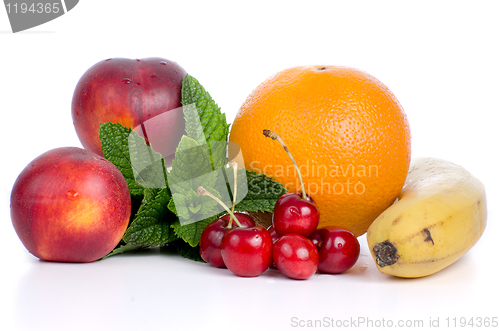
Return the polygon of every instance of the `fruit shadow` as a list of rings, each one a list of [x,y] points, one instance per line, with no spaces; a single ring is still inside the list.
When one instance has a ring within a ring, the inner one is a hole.
[[[123,258],[135,258],[137,257],[142,258],[150,256],[164,256],[169,258],[176,257],[180,257],[185,258],[187,262],[199,262],[205,264],[205,262],[201,260],[197,251],[198,247],[194,248],[190,247],[184,247],[187,245],[183,245],[182,250],[183,248],[183,254],[180,254],[178,246],[174,245],[170,245],[166,245],[141,248],[125,252],[104,258],[103,260],[113,259],[122,257]]]

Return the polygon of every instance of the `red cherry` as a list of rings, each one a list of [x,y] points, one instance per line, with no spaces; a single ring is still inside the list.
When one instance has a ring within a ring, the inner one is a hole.
[[[271,236],[273,243],[274,244],[279,238],[278,234],[277,234],[272,225],[270,225],[267,229]],[[271,264],[270,268],[275,269],[276,269],[276,267],[273,260],[273,262]]]
[[[235,212],[234,214],[237,219],[240,223],[242,227],[251,227],[255,226],[255,223],[253,218],[247,214],[243,213]],[[226,221],[226,227],[228,226],[230,219],[230,214],[225,214],[220,218]],[[234,221],[232,223],[232,227],[237,227],[237,223],[236,225]]]
[[[224,235],[227,231],[230,218],[229,213],[207,225],[202,232],[199,245],[200,249],[200,255],[205,262],[210,263],[216,267],[223,268],[225,265],[221,253],[221,242]],[[236,217],[243,227],[250,227],[255,226],[254,220],[249,215],[241,213],[235,213]],[[236,226],[233,221],[232,227]]]
[[[301,280],[309,279],[318,269],[318,251],[315,245],[307,238],[298,234],[285,234],[278,239],[274,244],[273,249],[273,260],[278,270],[289,278]]]
[[[268,269],[272,261],[272,239],[268,231],[264,228],[260,226],[256,226],[248,228],[241,227],[229,229],[223,237],[221,244],[221,251],[223,260],[228,269],[238,276],[247,277],[255,277],[261,274]]]
[[[274,209],[272,222],[276,232],[280,236],[290,233],[295,233],[307,237],[316,229],[319,223],[319,211],[310,197],[306,194],[304,182],[299,168],[287,146],[277,133],[268,129],[264,129],[263,133],[265,136],[278,141],[288,155],[291,161],[294,166],[298,176],[302,191],[300,194],[296,193],[286,193],[279,198],[276,203]]]
[[[286,193],[278,199],[275,205],[272,219],[272,223],[276,232],[280,236],[290,233],[295,233],[307,237],[316,229],[319,223],[319,211],[312,200],[310,198],[304,199],[301,194],[293,193]]]
[[[277,239],[278,241],[279,237],[274,228],[273,225],[270,225],[267,229],[269,233],[270,234],[273,241],[273,244]]]
[[[360,252],[360,245],[356,237],[348,230],[342,227],[334,226],[330,226],[316,230],[309,238],[317,246],[319,253],[319,260],[318,271],[325,273],[336,274],[344,272],[351,268],[357,262]]]

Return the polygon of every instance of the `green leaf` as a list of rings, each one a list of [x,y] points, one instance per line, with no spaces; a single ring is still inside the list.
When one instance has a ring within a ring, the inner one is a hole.
[[[176,221],[177,217],[167,207],[171,197],[169,190],[165,188],[158,190],[146,188],[144,191],[144,200],[135,217],[131,223],[122,240],[128,244],[140,246],[153,246],[162,245],[177,239],[177,237],[170,227],[172,223]]]
[[[128,252],[133,251],[144,249],[145,248],[141,245],[136,245],[128,244],[121,242],[121,244],[119,245],[111,252],[101,259],[103,259]]]
[[[193,247],[197,246],[200,240],[201,234],[205,227],[213,221],[217,219],[221,215],[215,215],[203,220],[193,223],[182,225],[179,220],[175,221],[171,226],[177,236]]]
[[[192,247],[192,246],[180,239],[168,244],[164,246],[160,247],[160,251],[169,252],[176,254],[188,259],[199,262],[206,263],[201,257],[199,247],[197,246]]]
[[[191,190],[187,195],[177,193],[173,195],[172,203],[173,201],[176,214],[180,219],[182,224],[197,222],[216,214],[220,213],[220,208],[217,202],[210,197],[198,196],[198,194]],[[172,210],[172,207],[169,202],[169,209]],[[217,192],[213,194],[219,195]]]
[[[226,143],[228,139],[229,129],[229,125],[226,120],[225,114],[221,112],[220,108],[215,102],[199,81],[190,75],[186,75],[183,80],[182,89],[182,102],[185,118],[187,135],[201,145],[209,143],[210,155],[214,169],[222,167],[227,162],[226,155]]]
[[[136,182],[130,159],[130,155],[128,145],[128,138],[132,130],[121,125],[122,124],[108,122],[100,125],[99,130],[99,135],[102,145],[102,149],[104,157],[115,165],[122,173],[128,185],[130,193],[132,197],[141,198],[143,194],[143,187]]]
[[[187,136],[183,136],[176,150],[174,159],[172,163],[172,168],[168,175],[168,183],[173,193],[178,193],[187,194],[192,189],[195,193],[198,185],[213,186],[216,181],[216,173],[212,171],[210,160],[209,151],[206,145],[200,145],[193,139]]]
[[[167,206],[170,211],[176,215],[178,215],[177,208],[176,210],[175,204],[173,198],[171,198]]]
[[[166,171],[163,160],[160,154],[153,151],[151,147],[146,144],[145,140],[132,130],[120,124],[108,122],[100,125],[99,132],[104,157],[115,165],[122,173],[128,185],[130,193],[133,198],[141,199],[144,193],[144,187],[159,188],[166,186]]]
[[[199,145],[203,145],[207,143],[205,136],[200,120],[200,113],[199,113],[195,103],[191,103],[193,104],[188,104],[183,106],[183,110],[185,122],[186,135],[196,141]]]
[[[240,211],[254,211],[273,212],[275,203],[280,196],[287,192],[287,191],[280,183],[275,181],[270,177],[263,174],[258,174],[255,172],[247,170],[246,175],[248,187],[248,192],[244,198],[235,206],[235,210]]]
[[[169,210],[173,211],[180,219],[181,224],[197,222],[219,213],[224,209],[217,202],[209,197],[203,196],[198,196],[197,191],[200,186],[224,201],[229,201],[229,196],[223,175],[221,169],[213,171],[211,164],[207,145],[201,145],[192,138],[183,136],[176,151],[172,166],[172,170],[167,174],[168,178],[169,187],[172,193],[172,199],[168,205]]]
[[[137,184],[143,187],[152,188],[161,188],[166,187],[166,168],[161,154],[154,151],[151,146],[147,145],[144,138],[140,137],[136,132],[132,131],[128,138],[128,145],[131,165]]]

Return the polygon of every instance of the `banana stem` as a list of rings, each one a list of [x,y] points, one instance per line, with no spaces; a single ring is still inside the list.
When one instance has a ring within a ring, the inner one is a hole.
[[[305,188],[301,174],[299,169],[292,155],[284,142],[279,136],[278,134],[273,131],[268,129],[263,129],[263,133],[265,136],[278,141],[282,146],[287,153],[293,164],[295,168],[298,175],[301,186],[302,192],[302,196],[304,200],[307,200],[307,195],[305,189]]]
[[[219,199],[211,193],[209,192],[201,186],[199,186],[197,192],[198,196],[208,196],[215,200],[216,201],[230,214],[230,220],[228,226],[228,228],[232,228],[232,224],[233,220],[238,225],[236,226],[241,227],[241,224],[236,217],[232,211]]]

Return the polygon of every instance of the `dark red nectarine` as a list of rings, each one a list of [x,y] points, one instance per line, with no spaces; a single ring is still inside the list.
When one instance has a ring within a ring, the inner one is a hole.
[[[16,180],[11,195],[11,219],[16,232],[24,245],[30,253],[43,260],[66,262],[89,262],[94,261],[108,254],[120,241],[127,227],[131,212],[131,199],[127,184],[122,174],[113,164],[102,157],[85,149],[74,147],[64,147],[51,150],[39,156],[24,168]]]
[[[75,128],[83,147],[102,156],[101,143],[99,137],[99,126],[106,122],[120,123],[126,127],[134,129],[149,142],[154,150],[160,153],[166,159],[174,153],[180,139],[185,132],[184,116],[181,108],[181,94],[182,80],[186,74],[185,70],[176,63],[162,58],[130,59],[119,58],[113,58],[98,62],[86,71],[80,79],[75,89],[72,102],[72,115]]]

